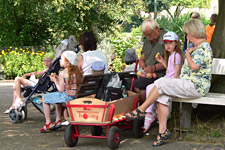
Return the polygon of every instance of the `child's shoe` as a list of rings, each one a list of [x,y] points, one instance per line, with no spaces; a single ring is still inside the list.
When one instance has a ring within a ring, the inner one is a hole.
[[[58,121],[54,123],[54,125],[49,129],[51,130],[55,130],[62,127],[61,122],[61,120],[58,120]]]
[[[152,124],[156,119],[156,113],[152,113],[150,114],[146,114],[145,117],[144,125],[144,129],[143,133],[146,133],[150,128]]]
[[[12,105],[10,108],[5,110],[4,114],[9,114],[10,110],[14,109],[13,108]]]
[[[69,125],[69,121],[67,120],[61,123],[62,126],[65,126]]]
[[[51,129],[51,128],[55,126],[51,123],[53,122],[48,123],[50,124],[45,124],[44,126],[40,131],[41,133],[45,133]]]

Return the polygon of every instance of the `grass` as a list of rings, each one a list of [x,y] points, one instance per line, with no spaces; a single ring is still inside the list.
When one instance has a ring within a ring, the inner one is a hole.
[[[215,110],[215,105],[213,108],[209,108],[213,106],[209,106],[206,105],[202,106],[198,106],[197,110],[192,111],[192,125],[191,130],[185,132],[177,129],[180,129],[179,114],[179,107],[175,105],[174,107],[173,105],[173,110],[171,118],[168,122],[168,127],[173,130],[173,136],[174,140],[185,141],[194,141],[198,143],[218,143],[216,144],[223,143],[225,140],[225,130],[224,107],[217,106]]]

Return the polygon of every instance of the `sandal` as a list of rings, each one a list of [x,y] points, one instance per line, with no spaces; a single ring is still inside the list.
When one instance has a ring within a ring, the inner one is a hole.
[[[53,125],[51,121],[49,124],[45,124],[44,126],[40,131],[40,133],[45,133],[51,129],[54,125]]]
[[[159,139],[156,138],[153,143],[152,146],[159,146],[163,144],[165,139],[162,137],[162,133],[158,133],[157,136],[159,136]],[[157,144],[154,144],[155,143]]]
[[[150,128],[153,122],[154,123],[156,119],[156,114],[154,113],[150,113],[152,114],[146,114],[145,117],[144,125],[143,130],[144,128],[143,133],[146,133]]]
[[[133,120],[137,119],[144,120],[145,114],[145,112],[141,112],[137,107],[135,110],[137,113],[137,114],[132,113],[134,112],[130,112],[124,115],[127,119]],[[131,115],[128,115],[129,114]]]
[[[61,120],[57,120],[59,121],[55,122],[53,126],[49,128],[51,129],[49,130],[55,130],[62,127],[61,122]]]
[[[160,133],[156,134],[160,137],[159,139],[155,139],[152,146],[159,146],[163,144],[165,140],[169,139],[172,135],[172,134],[167,128],[164,133]],[[154,144],[155,141],[156,144]]]
[[[172,135],[172,134],[167,128],[163,134],[162,132],[162,137],[164,137],[164,141],[165,140],[169,139]]]

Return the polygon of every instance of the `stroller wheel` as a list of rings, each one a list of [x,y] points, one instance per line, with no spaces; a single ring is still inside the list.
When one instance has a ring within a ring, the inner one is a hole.
[[[27,108],[28,107],[24,106],[22,107],[23,119],[23,120],[27,119]]]
[[[11,110],[10,110],[9,114],[9,118],[11,123],[17,123],[19,118],[19,112],[17,110],[13,109]]]
[[[19,116],[18,121],[20,123],[24,120],[25,116],[25,114],[24,110],[21,110],[21,112],[18,112]]]

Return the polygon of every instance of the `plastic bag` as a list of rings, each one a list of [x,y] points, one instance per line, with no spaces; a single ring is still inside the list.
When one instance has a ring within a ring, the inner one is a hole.
[[[121,88],[122,84],[122,80],[121,82],[120,78],[118,74],[116,74],[112,76],[108,84],[107,83],[107,87]]]

